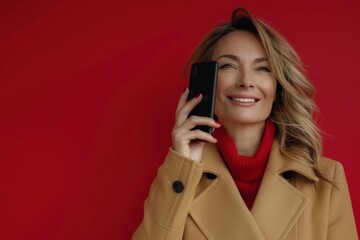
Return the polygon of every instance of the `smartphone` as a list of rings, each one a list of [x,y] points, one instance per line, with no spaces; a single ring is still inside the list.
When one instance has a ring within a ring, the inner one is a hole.
[[[193,115],[214,118],[214,110],[216,89],[216,85],[218,73],[218,63],[215,61],[208,61],[204,62],[198,62],[193,64],[191,68],[189,87],[189,91],[188,100],[192,99],[201,93],[203,96],[202,100],[199,104],[195,106],[193,110],[190,112],[189,117]],[[211,127],[199,125],[193,129],[199,129],[203,131],[211,134]]]

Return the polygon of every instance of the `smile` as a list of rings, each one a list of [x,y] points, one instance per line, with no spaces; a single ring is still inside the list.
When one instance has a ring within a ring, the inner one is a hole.
[[[232,101],[246,103],[252,103],[256,102],[256,99],[252,98],[231,98]]]

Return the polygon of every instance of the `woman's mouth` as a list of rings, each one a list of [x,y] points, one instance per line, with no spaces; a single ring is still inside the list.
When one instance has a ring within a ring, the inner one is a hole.
[[[228,96],[228,98],[231,102],[233,104],[237,106],[246,107],[250,107],[255,105],[260,99],[256,98],[252,96]]]
[[[243,98],[231,97],[230,99],[233,101],[237,102],[248,103],[253,103],[257,101],[256,99],[252,98]]]

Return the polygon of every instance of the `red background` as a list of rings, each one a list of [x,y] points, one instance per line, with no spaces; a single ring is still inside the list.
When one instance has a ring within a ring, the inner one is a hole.
[[[294,2],[285,0],[271,1],[219,1],[211,0],[191,1],[115,1],[0,1],[0,235],[0,239],[129,239],[142,217],[142,207],[150,185],[170,145],[170,133],[174,120],[174,112],[179,95],[187,84],[182,70],[193,49],[207,31],[223,20],[227,20],[234,7],[244,6],[283,33],[299,53],[307,66],[309,75],[318,90],[316,100],[320,108],[319,123],[325,134],[325,155],[338,160],[344,164],[352,197],[355,216],[360,222],[359,159],[359,86],[360,1],[356,0],[314,1],[307,0]]]

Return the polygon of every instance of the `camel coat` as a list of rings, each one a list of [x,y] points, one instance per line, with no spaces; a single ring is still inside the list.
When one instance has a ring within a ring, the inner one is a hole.
[[[200,240],[204,239],[221,240],[243,239],[248,240],[323,240],[327,239],[342,240],[353,240],[358,239],[348,188],[342,165],[338,162],[324,158],[319,167],[324,176],[333,181],[333,185],[317,177],[312,169],[299,162],[288,159],[279,151],[278,143],[274,141],[265,173],[251,212],[246,206],[215,144],[206,144],[204,150],[201,163],[197,163],[178,154],[170,149],[164,163],[158,170],[158,174],[151,187],[149,195],[145,202],[143,221],[134,234],[132,239],[151,240]]]

